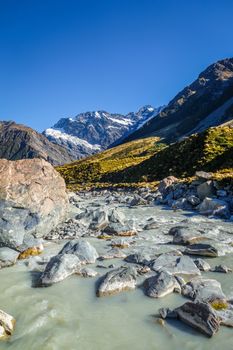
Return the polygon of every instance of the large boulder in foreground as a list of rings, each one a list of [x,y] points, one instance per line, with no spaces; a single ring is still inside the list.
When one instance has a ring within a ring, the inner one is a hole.
[[[32,234],[40,238],[45,235],[60,222],[64,219],[68,206],[68,197],[66,191],[65,182],[55,169],[48,163],[41,159],[29,159],[14,161],[9,161],[4,159],[0,159],[0,245],[7,246],[19,249],[23,244],[25,237]]]

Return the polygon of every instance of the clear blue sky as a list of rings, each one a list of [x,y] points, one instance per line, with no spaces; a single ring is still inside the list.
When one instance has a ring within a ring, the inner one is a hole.
[[[206,66],[219,59],[233,56],[233,0],[55,0],[0,0],[0,120],[12,120],[29,125],[40,131],[52,125],[61,117],[70,117],[84,111],[103,109],[112,112],[124,113],[136,110],[144,104],[160,105],[165,104],[182,88],[193,80]]]

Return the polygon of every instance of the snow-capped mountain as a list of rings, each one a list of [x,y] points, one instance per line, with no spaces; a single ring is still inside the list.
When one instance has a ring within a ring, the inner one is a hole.
[[[125,115],[109,113],[105,111],[99,111],[82,113],[73,118],[62,118],[52,127],[45,130],[43,134],[51,141],[66,148],[75,160],[101,151],[119,142],[127,136],[142,126],[149,120],[157,115],[163,107],[155,108],[149,105],[143,107],[136,113],[132,112]]]

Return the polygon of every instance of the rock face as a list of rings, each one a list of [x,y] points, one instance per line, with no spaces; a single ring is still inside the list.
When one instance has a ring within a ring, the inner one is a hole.
[[[75,159],[66,149],[49,141],[45,136],[26,126],[17,124],[13,122],[0,122],[0,158],[11,160],[27,159],[38,158],[44,159],[54,165],[59,165],[63,164],[68,163]]]
[[[131,267],[125,267],[121,268],[115,269],[109,272],[102,278],[99,284],[97,291],[97,296],[101,297],[102,296],[111,295],[116,294],[123,291],[134,289],[136,286],[136,277],[137,273],[135,269]]]
[[[133,140],[153,135],[162,137],[169,141],[175,141],[185,136],[202,131],[209,127],[218,125],[231,119],[229,113],[227,113],[228,109],[232,108],[233,100],[232,96],[233,86],[233,57],[216,62],[205,69],[192,84],[186,87],[174,97],[164,109],[155,117],[151,119],[140,129],[127,137],[125,141]]]
[[[25,238],[32,234],[36,236],[41,237],[45,235],[61,221],[65,218],[68,205],[68,197],[66,191],[65,182],[49,163],[41,159],[31,159],[15,161],[10,161],[3,159],[0,162],[0,245],[7,246],[20,249],[24,242]]]
[[[220,324],[219,320],[213,309],[209,305],[205,303],[198,303],[188,302],[174,310],[178,318],[185,323],[201,332],[209,337],[211,337],[219,330]]]

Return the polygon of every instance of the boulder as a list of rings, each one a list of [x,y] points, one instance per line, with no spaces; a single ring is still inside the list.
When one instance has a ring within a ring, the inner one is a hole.
[[[10,336],[13,332],[15,325],[16,321],[12,316],[1,310],[0,311],[0,339],[2,340]]]
[[[165,253],[164,253],[152,262],[150,266],[152,270],[156,271],[160,271],[165,270],[173,275],[179,275],[184,276],[182,275],[193,276],[198,276],[201,274],[199,269],[197,268],[192,259],[187,256],[182,256],[172,255]]]
[[[108,234],[109,235],[113,235],[125,237],[128,237],[137,235],[137,231],[129,226],[130,225],[125,224],[115,223],[110,223],[104,228],[103,232]]]
[[[210,216],[210,215],[214,215],[224,219],[229,219],[230,217],[230,213],[228,203],[222,200],[210,198],[205,198],[202,203],[198,206],[198,211],[199,209],[200,214]]]
[[[206,279],[199,277],[195,277],[190,281],[183,286],[182,287],[182,295],[191,299],[195,301],[213,303],[217,300],[221,300],[222,302],[226,302],[226,298],[222,290],[221,285],[219,282],[213,279]]]
[[[169,176],[165,178],[161,181],[160,182],[158,187],[158,191],[163,195],[167,194],[168,192],[169,187],[174,183],[178,182],[178,179],[176,177],[172,176]]]
[[[215,193],[215,191],[214,186],[212,181],[208,181],[203,183],[198,186],[197,187],[197,191],[198,197],[202,200],[206,198],[207,197],[212,197]]]
[[[205,271],[205,272],[209,271],[211,267],[210,266],[206,261],[200,258],[196,258],[198,259],[194,259],[194,262],[196,266],[197,266],[200,271]]]
[[[187,198],[188,204],[189,202],[192,206],[196,206],[200,204],[200,200],[197,196],[193,195],[191,195],[187,197]]]
[[[84,240],[73,240],[68,242],[67,242],[59,253],[60,254],[72,254],[77,256],[82,264],[90,264],[95,263],[96,259],[98,258],[98,254],[96,250],[88,241]]]
[[[0,247],[0,268],[5,267],[11,266],[15,264],[19,256],[19,252],[16,251],[10,248],[6,247]]]
[[[38,282],[38,286],[49,286],[55,283],[59,282],[63,280],[69,276],[75,273],[80,273],[81,262],[77,256],[73,254],[59,254],[51,258],[47,265]]]
[[[97,296],[99,297],[109,295],[111,295],[124,291],[135,289],[136,285],[136,279],[137,273],[135,268],[131,267],[120,267],[109,272],[101,278],[99,285],[97,289]]]
[[[218,317],[213,309],[206,303],[201,303],[187,302],[174,310],[177,315],[178,319],[209,337],[211,337],[218,332],[220,327],[220,323]]]
[[[64,181],[57,171],[48,163],[41,159],[28,159],[16,161],[9,161],[1,158],[0,163],[0,245],[18,249],[23,243],[26,236],[32,235],[40,237],[44,236],[63,220],[67,212],[68,204],[68,198]]]
[[[179,226],[171,228],[173,229],[168,232],[172,232],[173,233],[173,242],[171,243],[183,245],[188,245],[199,242],[205,239],[206,239],[199,231],[192,229],[194,228],[190,229],[189,227],[183,227]]]
[[[160,271],[162,272],[158,272],[155,276],[150,277],[146,280],[144,284],[145,290],[146,295],[153,298],[159,298],[167,295],[174,292],[181,292],[181,287],[176,278],[172,275],[166,271]]]
[[[204,243],[201,243],[197,244],[192,244],[186,247],[184,253],[190,255],[195,255],[211,257],[218,257],[219,255],[217,248],[210,244]]]
[[[126,262],[131,263],[142,265],[149,265],[151,258],[151,256],[149,254],[141,252],[137,252],[129,255],[124,259]]]

